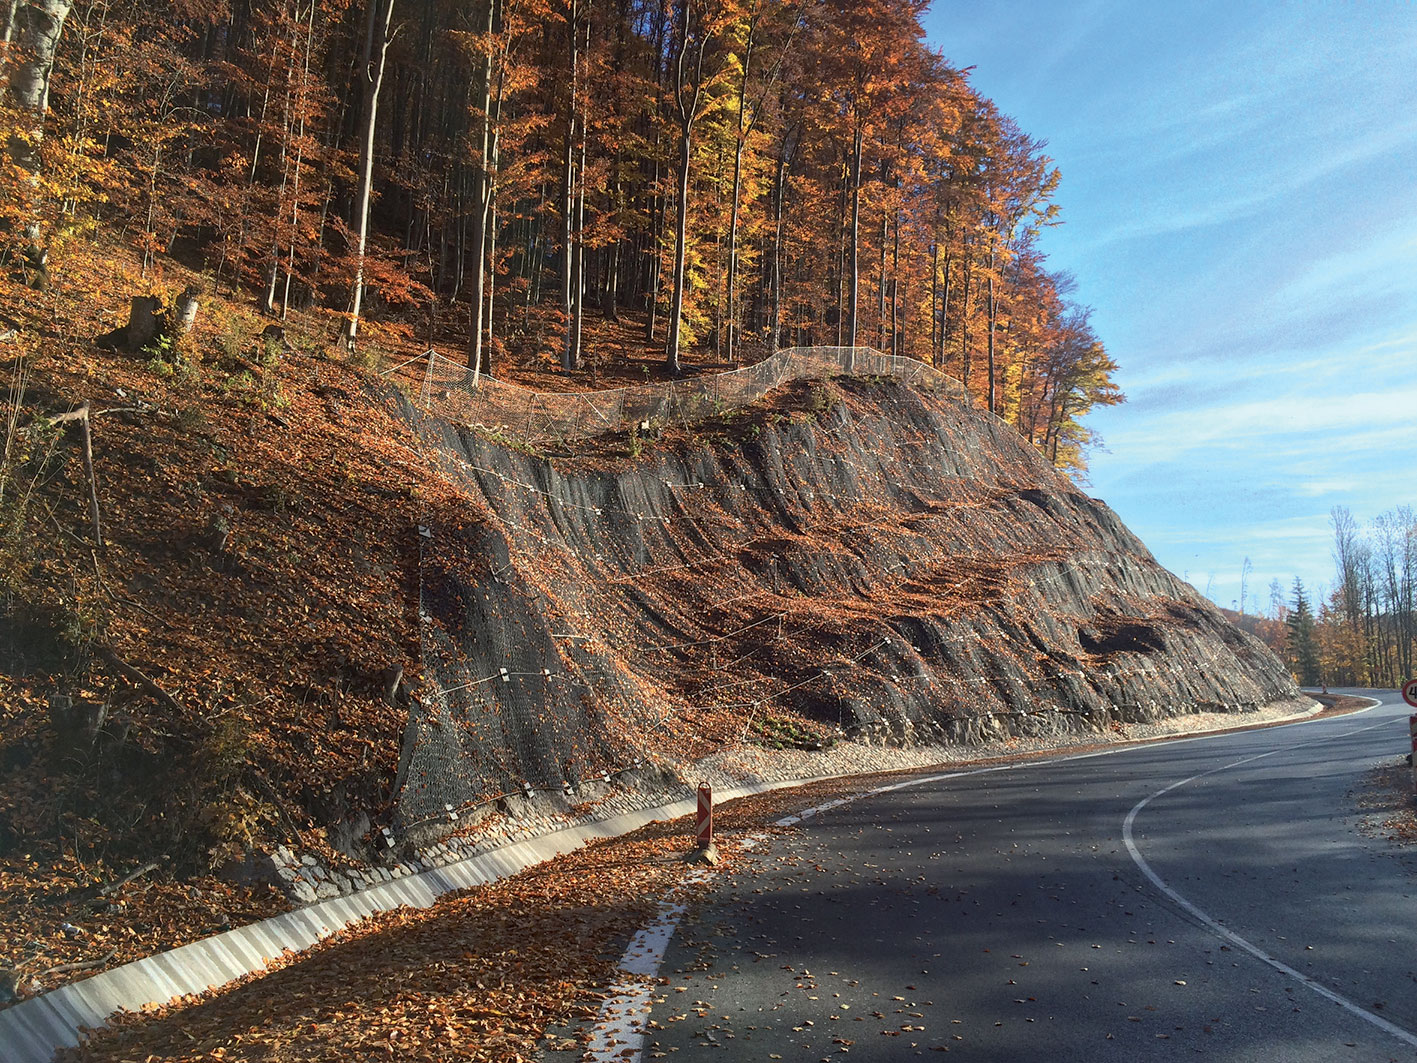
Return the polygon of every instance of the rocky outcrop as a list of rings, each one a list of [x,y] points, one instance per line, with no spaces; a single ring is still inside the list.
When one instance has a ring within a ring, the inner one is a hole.
[[[1199,711],[1244,711],[1298,695],[1284,667],[1260,642],[1236,629],[1189,586],[1162,568],[1108,508],[1053,471],[1010,427],[974,409],[891,382],[846,380],[788,389],[772,405],[651,442],[605,440],[572,458],[547,459],[403,408],[462,496],[428,502],[422,534],[423,680],[405,738],[399,811],[405,827],[532,790],[575,788],[666,764],[681,766],[744,741],[829,742],[837,734],[875,743],[972,743],[1004,736],[1066,736]]]

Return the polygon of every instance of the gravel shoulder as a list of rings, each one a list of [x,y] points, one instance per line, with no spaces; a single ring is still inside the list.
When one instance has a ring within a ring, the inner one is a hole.
[[[595,844],[494,884],[449,895],[427,910],[399,909],[354,924],[299,956],[280,957],[265,971],[217,990],[115,1020],[115,1024],[60,1060],[259,1058],[272,1061],[341,1060],[385,1053],[403,1060],[517,1060],[581,1046],[552,1031],[583,1027],[599,1006],[625,941],[653,912],[660,896],[684,882],[693,821],[688,816]],[[1323,706],[1307,700],[1245,714],[1243,725],[1223,714],[1203,714],[1161,724],[1123,728],[1099,740],[1062,746],[1020,739],[962,750],[886,749],[846,743],[821,752],[781,751],[770,755],[777,770],[849,774],[757,795],[720,806],[715,813],[725,871],[748,873],[740,842],[750,834],[783,831],[772,822],[802,808],[879,785],[881,777],[934,765],[985,764],[1257,727],[1355,711],[1369,702],[1350,698]],[[755,765],[746,759],[734,767],[749,772]]]

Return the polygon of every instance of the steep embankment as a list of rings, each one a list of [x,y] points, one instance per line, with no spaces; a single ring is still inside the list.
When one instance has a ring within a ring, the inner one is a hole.
[[[1054,472],[1012,429],[977,411],[888,382],[843,381],[784,389],[771,405],[645,445],[637,436],[599,442],[599,453],[550,461],[406,409],[430,457],[467,490],[468,501],[427,506],[420,541],[423,680],[405,737],[398,812],[405,826],[498,793],[576,783],[656,757],[678,766],[741,742],[818,745],[841,735],[871,742],[972,742],[1009,735],[1058,736],[1199,711],[1241,711],[1298,695],[1283,667],[1263,645],[1227,622],[1190,587],[1162,568],[1108,508]]]

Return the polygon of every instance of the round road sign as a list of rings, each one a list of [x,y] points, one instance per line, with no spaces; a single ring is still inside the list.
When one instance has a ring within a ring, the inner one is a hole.
[[[1404,681],[1401,687],[1401,692],[1404,699],[1410,706],[1417,708],[1417,676]]]

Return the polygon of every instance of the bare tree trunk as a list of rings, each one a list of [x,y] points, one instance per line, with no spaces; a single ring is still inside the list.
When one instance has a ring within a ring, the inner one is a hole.
[[[898,208],[893,217],[893,238],[891,292],[891,353],[896,356],[901,355],[903,348],[903,340],[900,327],[899,300],[900,217]]]
[[[391,40],[390,29],[395,0],[369,0],[363,67],[363,75],[366,80],[359,179],[356,197],[357,238],[356,243],[356,269],[348,316],[342,330],[341,340],[351,349],[355,346],[362,302],[378,106],[378,102],[386,67],[387,50]]]
[[[660,179],[659,136],[656,132],[654,155],[654,166],[651,187],[657,191],[651,196],[651,214],[647,244],[648,253],[646,287],[647,293],[646,342],[653,342],[656,329],[660,278],[660,250],[659,245],[663,222],[663,198],[658,191]]]
[[[89,400],[85,399],[80,406],[84,416],[80,419],[82,434],[84,467],[90,490],[90,517],[96,546],[102,549],[104,545],[101,527],[100,514],[93,460],[92,438],[90,408]]]
[[[681,130],[679,158],[678,192],[676,210],[675,246],[672,271],[672,296],[668,327],[669,331],[666,348],[666,366],[670,373],[677,374],[681,371],[680,350],[681,319],[684,298],[687,214],[687,201],[690,171],[691,145],[689,124],[685,123]]]
[[[490,222],[487,240],[488,244],[487,286],[485,320],[485,334],[480,361],[483,367],[483,371],[490,374],[493,370],[492,357],[492,346],[494,333],[493,310],[495,303],[495,290],[497,234],[498,214],[494,184],[490,209]]]
[[[25,224],[25,234],[35,266],[41,265],[39,199],[41,195],[39,149],[49,94],[50,76],[63,26],[74,0],[22,0],[11,8],[6,25],[7,39],[13,47],[6,49],[8,76],[6,88],[10,101],[18,110],[29,116],[29,128],[13,133],[7,146],[10,157],[25,175],[29,193],[37,200],[28,206],[29,217]]]
[[[939,244],[936,242],[931,244],[932,262],[931,285],[931,323],[930,356],[931,363],[937,365],[936,356],[938,341],[939,263]]]
[[[849,185],[850,181],[850,159],[844,159],[842,165],[837,225],[838,245],[834,291],[836,315],[835,328],[835,345],[843,345],[847,319],[845,295],[847,262]]]
[[[861,168],[863,141],[863,133],[858,123],[854,136],[851,185],[850,273],[849,304],[849,321],[847,345],[854,348],[857,344],[859,292],[859,247]]]
[[[190,285],[177,297],[173,311],[172,330],[174,335],[184,335],[190,331],[194,324],[199,310],[199,299],[202,289],[196,285]]]
[[[989,268],[987,275],[987,370],[988,374],[987,393],[987,406],[991,413],[997,413],[996,394],[996,336],[997,314],[996,285],[994,269],[996,255],[991,249]]]
[[[787,162],[787,138],[789,134],[784,134],[783,145],[778,162],[775,186],[775,211],[771,281],[770,342],[770,353],[776,353],[780,346],[781,334],[782,269],[781,260],[782,254]]]
[[[694,50],[692,81],[686,94],[685,78],[692,37],[690,23],[694,5],[693,0],[681,0],[679,7],[679,27],[680,41],[676,56],[675,93],[680,129],[678,194],[673,272],[673,291],[666,351],[666,365],[670,373],[678,374],[681,368],[680,357],[681,320],[684,299],[687,226],[687,204],[691,159],[691,135],[704,87],[704,59],[711,34],[706,26],[701,26]]]
[[[0,30],[0,46],[8,46],[13,39],[19,0],[5,0],[3,7],[5,13],[3,21],[3,30]],[[4,65],[8,58],[8,51],[4,56],[0,56],[0,72],[3,72]]]
[[[568,37],[570,48],[571,79],[563,164],[563,184],[561,200],[562,222],[561,300],[565,332],[561,367],[567,372],[580,368],[580,353],[576,344],[574,315],[575,311],[574,278],[575,207],[577,104],[579,88],[579,0],[570,0],[568,18]]]
[[[948,319],[950,303],[952,274],[951,267],[952,258],[949,246],[949,233],[947,229],[944,259],[943,284],[941,299],[939,348],[937,367],[943,370],[946,364],[948,336]]]
[[[964,270],[961,316],[961,381],[968,396],[971,367],[971,353],[969,341],[969,315],[973,257],[969,249],[968,235],[965,235]]]
[[[884,352],[886,348],[886,269],[889,226],[889,214],[883,211],[880,235],[879,261],[878,266],[877,348]]]
[[[471,242],[472,272],[469,303],[471,319],[469,323],[467,368],[472,371],[475,380],[483,371],[484,316],[486,303],[487,249],[491,205],[492,157],[496,149],[492,114],[493,52],[491,38],[494,31],[496,4],[490,1],[487,6],[485,30],[487,49],[483,64],[481,154],[474,183],[474,195]]]
[[[583,115],[581,125],[576,203],[576,224],[574,296],[574,321],[572,338],[576,365],[582,364],[582,333],[585,290],[587,286],[586,275],[584,228],[585,224],[585,175],[587,150],[586,121]],[[587,19],[587,39],[589,34],[589,23]],[[587,97],[586,106],[590,105]]]
[[[748,23],[748,34],[744,47],[743,69],[738,102],[729,235],[728,244],[725,353],[728,363],[735,362],[735,352],[737,247],[742,181],[742,163],[748,129],[746,122],[746,103],[755,41],[757,20],[754,16]]]
[[[296,243],[299,228],[300,194],[306,114],[306,95],[308,87],[315,18],[316,4],[311,2],[303,63],[301,87],[299,95],[298,140],[292,200],[292,227],[286,266],[284,290],[282,300],[282,320],[288,316],[291,283],[295,265]]]

